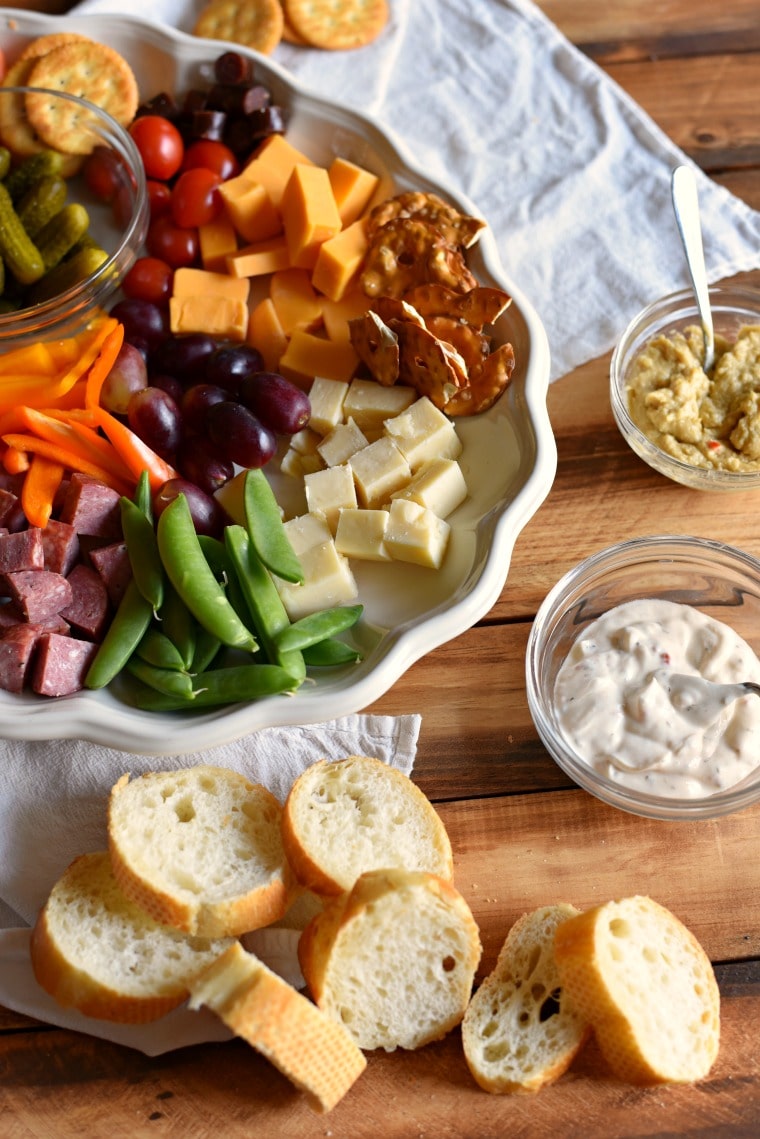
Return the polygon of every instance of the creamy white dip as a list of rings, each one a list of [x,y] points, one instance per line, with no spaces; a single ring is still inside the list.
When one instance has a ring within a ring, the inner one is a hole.
[[[617,606],[589,625],[577,639],[560,668],[555,685],[555,708],[562,732],[571,747],[602,776],[631,789],[664,797],[703,798],[736,785],[760,765],[760,696],[748,694],[728,703],[724,694],[713,689],[712,683],[760,681],[760,662],[750,646],[727,625],[690,606],[659,599],[640,599]],[[680,685],[669,691],[668,674],[685,674],[694,678],[685,693]]]

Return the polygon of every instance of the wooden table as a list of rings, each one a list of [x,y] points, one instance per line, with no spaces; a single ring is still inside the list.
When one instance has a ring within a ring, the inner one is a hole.
[[[561,898],[583,907],[630,893],[649,893],[677,913],[696,934],[715,963],[722,995],[722,1046],[710,1078],[694,1088],[633,1089],[612,1079],[593,1043],[560,1082],[533,1097],[492,1097],[476,1088],[464,1063],[458,1032],[416,1053],[370,1054],[367,1072],[329,1117],[314,1116],[288,1082],[242,1042],[195,1047],[154,1059],[0,1010],[0,1132],[9,1139],[56,1137],[235,1136],[446,1137],[556,1136],[585,1138],[639,1135],[756,1136],[760,1131],[760,870],[757,857],[760,807],[715,822],[668,824],[645,821],[608,808],[570,784],[542,749],[528,713],[523,682],[524,653],[532,616],[548,589],[575,561],[615,540],[652,532],[689,532],[730,541],[760,556],[757,493],[718,498],[680,488],[651,472],[627,449],[613,423],[607,396],[608,359],[603,357],[552,385],[548,404],[560,452],[556,483],[546,503],[518,539],[505,590],[490,614],[475,627],[415,665],[372,710],[393,714],[425,712],[414,778],[437,805],[453,840],[457,882],[481,927],[484,950],[480,973],[489,969],[512,921],[526,909]],[[760,208],[760,33],[756,0],[675,0],[669,5],[642,5],[639,0],[543,0],[543,8],[571,39],[600,63],[707,172],[755,208]],[[760,272],[744,277],[760,286]]]

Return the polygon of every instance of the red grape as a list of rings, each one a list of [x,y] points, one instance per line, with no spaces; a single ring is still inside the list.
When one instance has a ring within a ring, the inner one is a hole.
[[[254,468],[261,468],[273,457],[277,446],[275,434],[243,406],[232,401],[223,401],[212,406],[208,413],[208,431],[210,437],[222,456],[243,467]]]
[[[181,409],[183,420],[183,426],[187,431],[203,434],[207,432],[209,409],[217,403],[223,402],[229,399],[229,393],[221,387],[207,383],[199,383],[190,387],[185,391],[181,403]]]
[[[242,380],[239,397],[242,404],[246,407],[273,431],[279,434],[294,434],[308,424],[311,413],[310,401],[306,393],[289,380],[277,373],[261,371]]]
[[[110,412],[120,415],[126,414],[130,399],[134,393],[147,388],[147,371],[145,361],[141,352],[129,342],[124,341],[114,364],[104,382],[101,390],[100,401],[103,407]]]
[[[128,421],[132,430],[160,456],[166,459],[172,459],[179,445],[181,437],[181,413],[176,401],[166,392],[159,388],[149,386],[131,396],[127,410]]]
[[[219,536],[228,520],[228,518],[220,503],[191,481],[183,478],[176,478],[165,482],[153,499],[153,505],[156,516],[160,516],[164,509],[181,493],[185,495],[197,533]]]
[[[205,437],[197,435],[185,435],[181,443],[176,458],[176,466],[183,476],[208,494],[213,494],[234,476],[235,471],[233,463],[220,457],[211,443]]]
[[[243,378],[263,369],[264,363],[261,354],[256,348],[247,345],[223,346],[210,355],[206,363],[205,377],[208,382],[222,387],[237,396]]]

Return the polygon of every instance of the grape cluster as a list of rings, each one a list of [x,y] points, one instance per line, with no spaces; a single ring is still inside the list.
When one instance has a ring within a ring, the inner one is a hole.
[[[260,352],[250,345],[222,343],[204,332],[174,336],[169,329],[167,309],[150,301],[127,297],[114,304],[110,313],[124,325],[125,343],[100,395],[103,405],[111,412],[126,417],[131,429],[185,478],[210,496],[234,475],[235,467],[262,468],[275,455],[279,435],[292,435],[307,425],[311,410],[308,395],[281,374],[267,370]]]

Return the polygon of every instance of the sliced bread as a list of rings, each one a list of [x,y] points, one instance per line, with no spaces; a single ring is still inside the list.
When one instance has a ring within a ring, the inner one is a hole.
[[[554,936],[557,926],[580,913],[573,905],[562,903],[542,907],[522,916],[512,927],[500,951],[495,968],[482,983],[469,1004],[462,1023],[462,1040],[466,1061],[475,1080],[486,1091],[497,1094],[537,1091],[557,1079],[565,1072],[591,1033],[589,1024],[572,1006],[561,988],[554,955]]]
[[[695,937],[671,912],[648,897],[634,896],[600,905],[558,926],[555,937],[555,954],[561,982],[574,1004],[591,1023],[603,1054],[618,1077],[635,1084],[696,1082],[708,1073],[718,1053],[720,1030],[719,992],[710,960]]]
[[[190,980],[230,946],[231,939],[211,940],[193,937],[159,924],[123,895],[113,875],[107,851],[83,854],[70,865],[53,888],[33,928],[30,946],[31,963],[38,983],[62,1006],[75,1008],[87,1016],[125,1024],[142,1024],[158,1019],[188,999]]]
[[[292,879],[284,853],[281,832],[281,805],[269,790],[226,768],[201,765],[176,771],[147,773],[131,781],[127,773],[112,788],[108,808],[108,840],[115,877],[126,894],[159,922],[205,937],[236,936],[278,920],[286,911],[292,896]]]
[[[340,1101],[366,1067],[366,1059],[344,1027],[324,1015],[310,1000],[284,981],[238,943],[234,944],[202,974],[192,981],[190,1007],[196,1009],[204,1005],[214,1011],[234,1033],[244,1039],[305,1094],[311,1107],[320,1112],[328,1112]]]
[[[460,1022],[470,998],[481,949],[478,928],[466,902],[450,882],[423,871],[392,869],[369,871],[359,877],[349,893],[330,901],[306,928],[299,943],[299,959],[303,975],[318,1006],[332,1018],[343,1023],[361,1049],[414,1049],[442,1037]]]
[[[332,897],[350,889],[364,871],[396,867],[426,871],[450,880],[453,874],[451,843],[441,820],[429,800],[405,774],[373,757],[352,756],[336,761],[321,760],[311,765],[293,784],[283,809],[283,838],[286,855],[298,880],[316,893]]]

